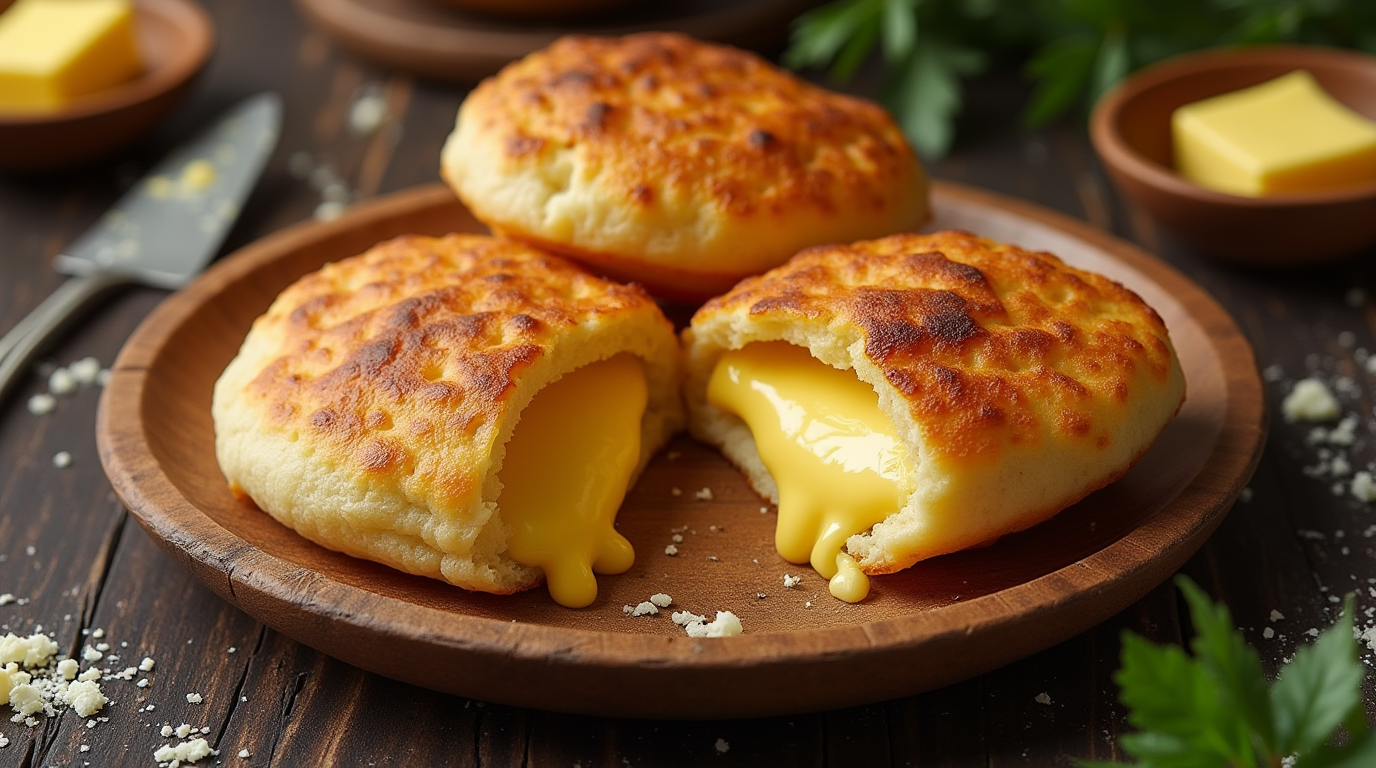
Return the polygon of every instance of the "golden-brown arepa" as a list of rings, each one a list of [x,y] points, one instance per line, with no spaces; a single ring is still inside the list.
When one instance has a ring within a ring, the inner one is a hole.
[[[725,354],[765,341],[805,348],[801,359],[823,371],[850,371],[886,418],[907,455],[899,504],[870,527],[842,532],[834,540],[870,574],[894,572],[922,559],[983,544],[1042,521],[1127,472],[1184,403],[1184,377],[1161,317],[1132,291],[1103,276],[1071,267],[1049,253],[1029,251],[954,230],[928,235],[903,235],[803,251],[784,266],[748,280],[698,310],[684,336],[687,347],[686,397],[691,433],[718,448],[746,473],[755,490],[779,503],[780,491],[745,420],[709,401],[709,384]],[[770,395],[796,411],[798,404]]]
[[[503,518],[500,474],[509,443],[529,405],[569,374],[628,354],[642,362],[648,402],[639,421],[639,451],[625,462],[630,481],[684,421],[679,396],[679,350],[673,328],[644,290],[596,278],[568,261],[515,242],[473,235],[407,236],[384,242],[359,256],[328,265],[290,285],[252,327],[240,351],[216,384],[213,404],[217,457],[231,486],[298,533],[326,547],[475,590],[506,594],[538,584],[542,570],[510,557],[511,526]],[[628,444],[634,446],[637,421],[631,420]],[[572,457],[580,448],[571,443],[561,447]]]
[[[464,102],[442,156],[442,174],[474,214],[498,232],[574,257],[607,275],[644,284],[656,295],[698,301],[727,290],[738,280],[781,264],[803,247],[885,235],[918,228],[928,217],[926,176],[892,118],[877,104],[815,88],[753,54],[673,34],[645,33],[619,38],[567,37],[510,65],[478,86]]]

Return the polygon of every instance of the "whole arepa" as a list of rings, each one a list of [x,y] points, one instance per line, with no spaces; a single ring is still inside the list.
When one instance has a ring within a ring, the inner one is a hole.
[[[634,561],[630,544],[611,527],[625,492],[654,452],[684,423],[678,394],[679,352],[672,326],[642,289],[602,280],[561,258],[518,243],[476,235],[406,236],[308,274],[289,286],[253,325],[238,355],[216,383],[213,402],[217,458],[232,487],[284,524],[325,547],[474,590],[507,594],[546,581],[555,600],[574,607],[591,603],[597,594],[594,573],[623,573]]]
[[[646,33],[619,38],[566,37],[512,64],[478,86],[464,102],[442,156],[442,174],[472,212],[495,231],[573,257],[614,278],[641,283],[661,297],[697,301],[725,291],[742,278],[779,265],[802,248],[917,229],[929,218],[926,176],[890,115],[875,103],[818,89],[752,54],[674,34]]]
[[[1040,522],[1127,472],[1183,404],[1185,381],[1166,329],[1158,314],[1129,289],[1105,277],[1068,266],[1056,257],[954,231],[925,235],[911,234],[805,250],[783,266],[746,281],[700,308],[683,336],[688,349],[685,394],[693,436],[719,447],[761,494],[780,504],[775,545],[786,560],[811,563],[843,600],[864,599],[870,574],[891,573],[923,559],[984,544]]]

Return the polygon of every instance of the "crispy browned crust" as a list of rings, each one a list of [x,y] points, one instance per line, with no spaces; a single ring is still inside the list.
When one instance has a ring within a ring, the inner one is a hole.
[[[507,67],[472,91],[460,113],[463,152],[446,150],[444,174],[477,217],[508,234],[544,244],[562,243],[561,251],[659,288],[681,288],[673,269],[704,273],[711,290],[724,290],[741,277],[777,265],[806,245],[877,236],[920,226],[926,218],[925,175],[893,119],[875,103],[818,89],[751,53],[674,34],[646,33],[619,38],[567,37]],[[452,163],[471,163],[474,155],[500,154],[502,174],[515,177],[527,168],[558,175],[556,156],[576,152],[580,168],[595,176],[596,211],[623,208],[616,220],[634,232],[622,238],[556,227],[548,232],[541,217],[525,218],[508,203],[493,203],[489,182],[453,173]],[[677,229],[701,229],[703,249],[675,246],[662,255],[642,246],[685,210],[702,211],[701,221]],[[761,244],[731,228],[731,222],[758,225]],[[777,254],[757,256],[771,237],[783,246]],[[790,229],[819,234],[807,242],[792,242]],[[699,300],[711,294],[693,289]]]
[[[504,149],[511,158],[536,157],[550,145],[586,146],[589,158],[618,180],[625,204],[652,205],[655,195],[647,180],[665,179],[670,187],[688,186],[733,214],[748,215],[761,208],[806,206],[826,215],[857,206],[883,208],[888,201],[876,188],[875,177],[898,176],[903,166],[913,162],[912,153],[890,116],[875,103],[818,89],[749,52],[666,33],[642,33],[621,38],[565,37],[483,82],[470,96],[480,120],[508,136]]]
[[[1173,375],[1173,355],[1162,319],[1133,292],[1106,277],[1067,266],[1057,257],[983,239],[964,232],[950,231],[929,235],[899,235],[851,245],[825,246],[804,251],[784,266],[744,281],[729,293],[705,303],[694,318],[694,326],[723,314],[749,314],[753,323],[859,328],[864,354],[903,397],[913,421],[919,425],[929,446],[950,463],[997,456],[1005,445],[1037,444],[1044,429],[1096,445],[1108,445],[1113,421],[1094,417],[1094,411],[1108,406],[1125,410],[1135,383],[1145,378],[1164,383]]]
[[[648,312],[667,325],[643,290],[598,279],[565,260],[510,241],[471,235],[452,235],[441,238],[406,236],[380,244],[361,256],[327,266],[290,286],[257,322],[251,338],[272,339],[280,352],[249,384],[244,397],[257,404],[272,428],[299,434],[349,462],[364,477],[415,475],[440,503],[452,504],[471,495],[483,482],[489,446],[473,437],[501,420],[520,373],[549,352],[556,339],[573,328],[629,313]],[[455,441],[473,456],[455,456]]]

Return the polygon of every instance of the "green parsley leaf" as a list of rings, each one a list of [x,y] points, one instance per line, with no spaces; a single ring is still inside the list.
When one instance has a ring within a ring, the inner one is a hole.
[[[1295,768],[1369,768],[1376,765],[1376,731],[1368,730],[1361,690],[1366,670],[1359,661],[1353,630],[1353,597],[1348,595],[1341,617],[1311,646],[1300,648],[1269,691],[1256,655],[1233,626],[1227,607],[1216,605],[1189,579],[1180,575],[1175,582],[1185,596],[1196,632],[1190,657],[1179,646],[1156,646],[1132,633],[1123,634],[1122,665],[1115,678],[1120,687],[1120,700],[1131,709],[1127,720],[1140,731],[1120,738],[1120,748],[1142,768],[1273,768],[1291,757]],[[1345,725],[1348,739],[1339,747],[1333,741]],[[1081,768],[1103,768],[1110,764],[1079,761]]]
[[[1025,125],[1035,128],[1046,125],[1071,107],[1090,82],[1098,50],[1097,41],[1080,38],[1067,38],[1048,45],[1027,64],[1026,71],[1038,83],[1024,117]]]
[[[918,24],[914,10],[915,0],[885,0],[883,19],[883,51],[886,60],[891,63],[902,61],[911,54],[918,35]]]
[[[790,47],[783,56],[784,65],[794,68],[825,65],[833,60],[867,20],[874,15],[877,0],[840,0],[800,15],[794,22]]]
[[[1235,710],[1258,737],[1263,752],[1276,753],[1275,727],[1266,679],[1257,655],[1234,627],[1229,611],[1221,604],[1215,605],[1201,589],[1187,578],[1177,577],[1176,584],[1184,594],[1190,607],[1191,618],[1197,633],[1192,645],[1196,658],[1217,687],[1224,706]],[[1251,744],[1238,745],[1243,752],[1238,756],[1251,762]]]
[[[885,101],[890,105],[900,125],[919,153],[929,157],[943,156],[954,138],[954,116],[961,104],[962,95],[961,76],[971,74],[984,67],[984,57],[976,51],[955,46],[939,40],[930,40],[925,34],[921,43],[887,86]]]
[[[1335,729],[1347,719],[1350,713],[1361,708],[1361,684],[1365,672],[1354,651],[1352,602],[1350,597],[1338,622],[1321,634],[1314,644],[1297,650],[1292,662],[1284,668],[1271,690],[1272,707],[1275,715],[1277,750],[1280,754],[1307,753],[1322,744]]]
[[[1300,757],[1295,764],[1295,768],[1369,768],[1376,765],[1376,733],[1368,731],[1356,737],[1350,738],[1348,742],[1341,747],[1326,745],[1321,746],[1311,754]]]

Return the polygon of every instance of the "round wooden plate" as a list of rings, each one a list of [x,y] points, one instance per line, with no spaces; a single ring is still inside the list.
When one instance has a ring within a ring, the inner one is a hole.
[[[470,12],[432,0],[296,0],[299,7],[312,22],[363,55],[398,68],[447,81],[471,84],[495,72],[507,63],[546,46],[564,34],[619,35],[648,30],[674,32],[758,50],[777,48],[785,42],[791,19],[816,4],[816,0],[655,0],[591,17],[549,22],[494,17]]]
[[[251,323],[289,282],[329,261],[352,255],[391,235],[482,230],[445,187],[434,185],[378,199],[331,223],[304,223],[270,236],[227,258],[151,314],[121,352],[101,404],[97,431],[103,464],[121,498],[163,549],[228,601],[290,637],[364,669],[430,688],[513,705],[600,715],[675,718],[756,716],[838,707],[904,695],[954,682],[1038,651],[1086,629],[1128,606],[1175,571],[1216,527],[1254,469],[1263,443],[1265,415],[1261,386],[1250,348],[1228,315],[1196,285],[1144,252],[1064,216],[985,192],[938,182],[933,193],[937,227],[956,227],[1060,254],[1066,261],[1110,275],[1140,293],[1165,318],[1187,374],[1188,402],[1147,454],[1125,477],[1041,525],[981,549],[927,560],[899,574],[875,578],[871,597],[856,606],[834,600],[817,574],[782,560],[771,546],[775,516],[717,453],[681,437],[651,463],[619,513],[619,528],[636,547],[637,562],[626,575],[599,578],[601,593],[592,607],[574,611],[554,604],[543,589],[506,597],[472,593],[319,548],[229,493],[214,456],[210,403],[213,383],[236,352]],[[740,616],[746,634],[730,639],[690,639],[667,615],[627,617],[621,609],[661,591],[672,595],[675,609],[708,615],[728,609]],[[663,553],[676,529],[684,538],[673,558]],[[803,577],[793,590],[782,587],[785,573]],[[711,501],[695,498],[701,488],[711,488]]]

